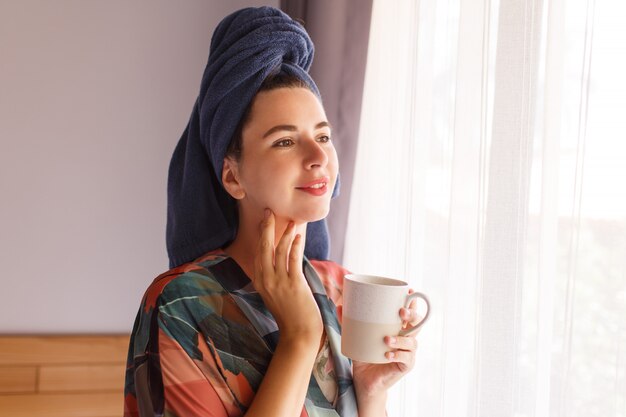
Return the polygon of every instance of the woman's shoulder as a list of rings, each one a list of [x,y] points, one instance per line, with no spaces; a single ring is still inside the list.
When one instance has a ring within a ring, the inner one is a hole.
[[[310,260],[310,262],[313,266],[316,271],[322,279],[331,279],[340,284],[343,284],[343,279],[346,274],[352,273],[341,265],[333,261],[329,260]]]
[[[342,304],[342,297],[344,276],[351,273],[351,272],[336,262],[329,260],[310,260],[311,264],[317,273],[325,288],[328,295],[336,305]]]
[[[170,269],[162,273],[155,278],[145,291],[142,304],[146,310],[156,307],[158,302],[183,295],[186,293],[200,291],[207,292],[224,292],[219,279],[216,275],[213,267],[229,259],[228,255],[219,249],[208,253],[194,260]]]

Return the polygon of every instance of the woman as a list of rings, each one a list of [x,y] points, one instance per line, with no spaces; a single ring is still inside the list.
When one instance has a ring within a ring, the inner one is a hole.
[[[146,292],[131,337],[126,378],[125,416],[294,416],[299,415],[384,416],[387,390],[414,366],[416,337],[387,337],[389,364],[372,365],[350,361],[340,353],[341,290],[345,270],[333,262],[308,259],[320,256],[320,245],[305,248],[305,238],[324,243],[325,229],[306,227],[326,217],[338,176],[338,164],[329,126],[318,92],[307,72],[313,56],[312,44],[302,27],[276,8],[243,9],[226,17],[215,31],[198,102],[171,161],[168,185],[168,248],[172,269],[156,278]],[[409,327],[419,322],[413,307],[398,312]]]

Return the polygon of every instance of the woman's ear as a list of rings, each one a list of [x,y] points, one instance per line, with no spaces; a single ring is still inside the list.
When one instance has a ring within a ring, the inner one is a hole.
[[[231,157],[225,157],[224,160],[222,172],[222,182],[224,187],[229,194],[235,199],[240,200],[245,197],[245,192],[239,178],[238,166],[238,162]]]

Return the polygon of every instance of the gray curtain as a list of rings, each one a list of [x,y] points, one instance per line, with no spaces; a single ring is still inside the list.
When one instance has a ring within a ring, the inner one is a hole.
[[[332,201],[331,211],[327,219],[330,233],[331,247],[331,259],[338,262],[342,261],[351,189],[358,136],[371,17],[372,0],[281,0],[281,9],[304,24],[315,45],[315,58],[310,72],[320,91],[328,118],[333,128],[333,139],[339,158],[341,181],[341,194]]]

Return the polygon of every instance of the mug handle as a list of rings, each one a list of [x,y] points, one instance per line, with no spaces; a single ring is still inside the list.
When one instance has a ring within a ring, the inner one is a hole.
[[[418,330],[425,322],[429,316],[430,308],[430,304],[428,299],[426,295],[419,292],[415,292],[406,296],[405,308],[408,308],[412,300],[416,298],[421,298],[425,302],[426,306],[426,311],[425,315],[419,323],[410,329],[405,329],[400,331],[399,336],[404,336],[402,337],[408,336],[412,334]]]

